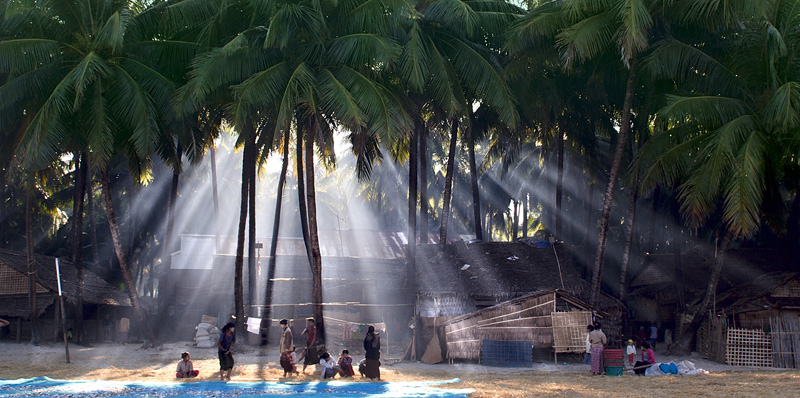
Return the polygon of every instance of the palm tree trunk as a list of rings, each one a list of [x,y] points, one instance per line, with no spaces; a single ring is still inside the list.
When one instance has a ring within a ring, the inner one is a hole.
[[[598,235],[598,244],[594,262],[594,267],[592,279],[591,294],[590,303],[595,306],[598,302],[602,280],[602,272],[607,241],[607,234],[613,201],[614,191],[625,147],[626,140],[631,128],[630,121],[632,104],[634,92],[635,68],[635,60],[632,60],[626,87],[626,92],[623,106],[621,123],[611,167],[609,171],[609,177],[607,186],[605,191],[603,209],[600,221],[600,229]]]
[[[249,160],[252,151],[251,140],[247,139],[244,146],[242,162],[242,179],[240,208],[240,212],[237,236],[237,246],[234,275],[234,302],[236,319],[235,323],[238,330],[243,330],[244,312],[243,278],[245,230],[248,212],[249,186],[250,181],[249,176]]]
[[[312,118],[308,129],[305,150],[306,175],[307,187],[308,219],[310,246],[312,257],[312,308],[318,331],[318,342],[325,342],[323,310],[322,271],[322,263],[317,224],[317,216],[315,182],[314,157],[314,137],[318,127],[315,120]]]
[[[653,254],[655,249],[656,235],[656,219],[658,215],[658,205],[660,189],[659,187],[656,187],[653,193],[651,215],[650,221],[649,232],[648,246],[647,253]]]
[[[113,204],[108,173],[105,165],[101,170],[100,174],[103,197],[112,241],[115,251],[122,273],[123,279],[133,307],[135,316],[138,323],[141,327],[145,340],[144,347],[159,347],[160,343],[152,332],[145,312],[139,301],[137,290],[127,261]]]
[[[272,292],[274,284],[273,280],[275,275],[277,250],[279,234],[283,194],[289,161],[289,142],[290,138],[289,131],[285,131],[283,145],[283,161],[277,188],[276,203],[271,240],[269,256],[269,260],[264,298],[265,308],[263,318],[270,322],[272,314],[271,312]],[[265,329],[264,344],[269,344],[269,336],[270,324],[268,323]]]
[[[455,156],[459,123],[458,117],[453,117],[451,128],[451,134],[446,171],[442,213],[441,220],[440,243],[444,249],[447,241],[447,228],[450,215],[451,197],[455,165]]]
[[[727,229],[718,251],[702,302],[694,314],[691,322],[683,332],[676,343],[671,346],[670,351],[672,355],[677,355],[681,356],[690,354],[691,348],[691,343],[696,333],[705,319],[716,293],[717,286],[728,247],[733,238],[733,232]]]
[[[562,233],[562,208],[563,186],[564,162],[564,131],[559,123],[557,126],[557,172],[556,187],[555,210],[555,234],[556,238],[563,238]]]
[[[88,224],[90,236],[90,242],[92,249],[92,259],[94,264],[99,264],[99,251],[97,239],[97,230],[95,214],[94,195],[94,181],[93,179],[94,175],[87,157],[87,167],[88,171],[87,180],[87,204],[86,202],[87,209],[86,214],[89,220],[89,224]]]
[[[635,219],[636,202],[638,198],[639,185],[634,183],[634,185],[631,190],[630,200],[625,221],[627,223],[626,228],[626,232],[625,245],[623,253],[621,266],[619,286],[619,295],[620,301],[625,302],[626,297],[627,275],[627,271],[630,261],[630,257],[633,238]]]
[[[214,213],[215,248],[216,253],[220,253],[219,215],[219,208],[218,185],[216,154],[216,148],[213,144],[210,149],[211,177],[212,175],[212,197]]]
[[[256,190],[257,178],[256,169],[258,152],[255,139],[253,136],[252,149],[248,167],[249,180],[248,193],[249,198],[248,243],[248,307],[249,311],[245,311],[251,316],[255,316],[253,306],[257,304],[257,282],[256,249]]]
[[[418,141],[419,145],[419,151],[418,155],[419,161],[419,189],[420,209],[419,222],[420,240],[422,244],[429,244],[428,233],[428,183],[427,179],[428,175],[428,154],[427,143],[428,139],[427,128],[424,122],[418,118],[415,122],[415,128],[419,133]]]
[[[311,267],[313,263],[309,239],[308,222],[306,199],[306,186],[304,180],[303,155],[303,132],[301,119],[297,117],[296,158],[297,179],[298,191],[298,201],[300,217],[300,222],[309,265]]]
[[[522,215],[521,219],[522,223],[522,238],[527,237],[528,233],[528,197],[527,193],[524,193],[522,203]]]
[[[406,279],[409,302],[413,302],[416,298],[416,255],[417,233],[417,192],[418,185],[417,152],[417,142],[419,131],[418,133],[416,126],[409,139],[409,165],[408,188],[407,230],[408,238],[406,255],[407,267],[407,275]]]
[[[474,124],[470,122],[468,136],[468,151],[470,174],[470,179],[472,194],[474,228],[477,240],[483,240],[482,222],[480,202],[480,196],[478,182],[477,167],[475,155],[475,139]]]
[[[516,240],[518,237],[519,215],[519,202],[515,199],[513,199],[513,213],[511,218],[512,222],[512,241]]]
[[[166,231],[163,239],[162,256],[162,263],[160,267],[158,289],[158,310],[156,332],[162,338],[165,331],[160,326],[167,320],[168,314],[168,307],[173,301],[173,289],[169,285],[169,274],[171,267],[171,257],[172,237],[174,232],[175,218],[175,211],[180,179],[180,173],[182,158],[182,148],[180,144],[176,144],[176,156],[178,164],[173,170],[172,178],[168,200],[168,210]]]
[[[75,339],[78,344],[82,344],[83,324],[83,297],[84,277],[82,255],[82,245],[84,202],[86,186],[86,178],[88,171],[86,164],[86,155],[76,153],[75,157],[77,160],[75,174],[75,192],[73,200],[72,243],[72,261],[76,268],[78,289],[77,290],[77,298],[75,304]]]
[[[36,285],[37,287],[37,271],[35,262],[34,251],[33,216],[33,196],[32,187],[29,187],[26,193],[25,220],[27,265],[28,279],[29,318],[31,322],[31,344],[39,344],[40,340],[39,335],[39,329]],[[29,184],[34,184],[30,180]]]

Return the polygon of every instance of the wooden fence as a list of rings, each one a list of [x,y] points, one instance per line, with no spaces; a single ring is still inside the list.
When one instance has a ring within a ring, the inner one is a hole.
[[[728,365],[737,366],[745,366],[768,367],[773,366],[772,346],[770,333],[761,330],[739,329],[729,328],[727,331],[727,344],[726,357]]]
[[[772,356],[773,366],[784,368],[800,368],[800,317],[794,317],[792,318],[770,318],[770,326],[772,341]]]

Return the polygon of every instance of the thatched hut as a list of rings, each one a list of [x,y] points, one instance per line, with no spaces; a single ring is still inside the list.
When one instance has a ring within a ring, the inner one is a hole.
[[[18,336],[24,331],[23,320],[28,320],[30,315],[28,297],[27,257],[26,253],[0,249],[0,317],[18,319],[16,328]],[[55,257],[38,255],[34,256],[37,281],[37,316],[40,320],[40,325],[43,336],[48,336],[59,327],[56,318],[56,300],[58,296],[58,282],[56,278]],[[110,309],[116,307],[130,307],[130,301],[127,295],[107,282],[90,270],[84,269],[83,295],[84,317],[91,321],[84,327],[93,328],[99,333],[98,323],[101,308]],[[66,301],[67,326],[71,328],[74,306],[78,299],[78,289],[77,270],[70,261],[60,259],[60,268],[62,293]]]
[[[771,272],[762,275],[745,284],[728,289],[718,295],[713,310],[709,313],[698,335],[697,348],[711,359],[733,365],[752,366],[767,366],[800,368],[800,272]]]
[[[440,246],[420,245],[417,252],[418,307],[422,326],[419,338],[421,345],[427,343],[434,334],[434,325],[441,329],[441,325],[448,324],[456,317],[477,321],[486,310],[503,312],[519,306],[536,305],[535,300],[546,300],[542,294],[548,292],[559,297],[553,301],[577,303],[575,307],[565,306],[558,312],[581,308],[603,314],[605,331],[613,345],[618,343],[621,317],[626,310],[624,305],[614,297],[603,293],[597,306],[589,309],[590,284],[579,276],[563,243],[534,245],[518,241],[514,242],[480,242],[470,243],[460,242],[448,245],[443,252]],[[441,330],[436,333],[442,343],[442,350],[448,359],[477,359],[480,354],[479,345],[459,345],[456,354],[449,353],[451,339],[456,337],[454,333],[446,334]],[[552,324],[548,324],[549,337],[540,336],[536,338],[540,345],[553,348]],[[516,337],[511,333],[501,337],[512,340]],[[552,311],[535,316],[550,316]],[[581,327],[581,333],[585,327],[585,322]]]
[[[640,326],[654,322],[658,324],[661,330],[670,329],[674,330],[676,339],[688,320],[688,316],[699,304],[707,290],[708,277],[714,264],[716,252],[714,246],[694,246],[681,254],[647,255],[642,268],[631,279],[628,305],[634,318]],[[728,250],[717,288],[717,309],[733,308],[734,301],[740,301],[735,305],[737,314],[749,304],[763,307],[764,303],[756,303],[752,298],[761,296],[764,291],[775,287],[780,280],[779,275],[787,275],[797,271],[797,260],[785,251],[767,249],[737,248]],[[743,315],[737,324],[748,324],[755,321],[752,315]],[[768,324],[761,319],[761,325]],[[631,326],[638,325],[632,321]]]
[[[443,326],[445,332],[447,348],[446,355],[448,359],[479,360],[484,350],[483,344],[486,340],[501,341],[529,341],[533,349],[552,350],[556,361],[558,353],[581,353],[585,351],[585,327],[596,319],[601,319],[610,315],[596,309],[562,289],[553,289],[529,294],[509,301],[449,320]]]

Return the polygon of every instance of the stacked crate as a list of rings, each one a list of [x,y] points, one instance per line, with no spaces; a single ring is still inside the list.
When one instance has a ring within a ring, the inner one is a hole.
[[[605,373],[610,376],[618,376],[622,375],[622,371],[624,367],[624,361],[623,357],[624,353],[622,349],[604,349],[604,365]]]

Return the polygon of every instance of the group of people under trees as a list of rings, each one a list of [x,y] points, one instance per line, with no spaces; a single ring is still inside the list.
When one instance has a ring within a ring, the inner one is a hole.
[[[304,373],[308,365],[319,363],[320,367],[320,379],[326,379],[333,378],[338,375],[342,377],[353,377],[355,373],[353,365],[353,360],[347,349],[343,350],[336,362],[327,351],[319,354],[317,350],[318,334],[314,318],[307,318],[306,326],[301,335],[306,337],[305,346],[300,354],[300,358],[296,358],[296,349],[291,328],[287,319],[283,319],[279,322],[282,329],[279,343],[280,357],[280,364],[284,371],[284,378],[299,374],[296,364],[298,360],[303,360],[302,372]],[[358,369],[361,376],[374,380],[380,380],[380,336],[373,325],[369,324],[364,341],[365,358],[359,362]],[[217,344],[220,369],[220,380],[229,382],[235,362],[232,353],[236,339],[234,323],[229,323],[222,327]],[[198,376],[199,371],[194,369],[189,352],[183,352],[177,366],[176,378],[190,378]]]
[[[306,336],[306,345],[300,355],[299,360],[303,360],[303,374],[308,365],[318,362],[320,366],[320,379],[333,378],[337,375],[344,377],[353,377],[355,373],[353,366],[353,359],[349,354],[349,350],[345,349],[341,353],[337,361],[327,352],[317,353],[317,336],[316,323],[313,318],[307,318],[306,326],[300,336]],[[365,358],[359,362],[359,372],[363,377],[380,380],[380,336],[375,330],[374,326],[369,325],[364,341]],[[282,319],[280,323],[282,330],[279,346],[280,352],[280,363],[284,371],[284,376],[299,375],[296,365],[296,349],[294,345],[292,332],[287,319]]]
[[[585,363],[591,363],[591,371],[593,375],[600,375],[604,374],[603,366],[604,356],[604,349],[608,341],[607,337],[604,333],[600,324],[596,322],[587,326]],[[647,341],[643,341],[638,342],[641,348],[640,355],[640,360],[633,363],[637,348],[632,339],[627,341],[626,353],[628,357],[628,362],[631,364],[635,374],[640,375],[645,375],[646,369],[656,363],[654,350],[656,338],[657,328],[653,325],[651,337],[652,345]],[[642,332],[645,329],[641,328]]]

